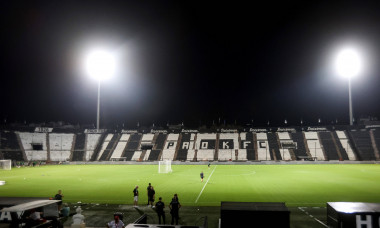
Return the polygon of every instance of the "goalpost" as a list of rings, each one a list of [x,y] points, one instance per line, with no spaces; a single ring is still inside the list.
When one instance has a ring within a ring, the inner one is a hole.
[[[166,160],[162,161],[159,161],[158,172],[159,173],[167,173],[172,172],[171,165],[171,160]]]
[[[11,170],[11,160],[0,160],[0,169],[9,170]]]

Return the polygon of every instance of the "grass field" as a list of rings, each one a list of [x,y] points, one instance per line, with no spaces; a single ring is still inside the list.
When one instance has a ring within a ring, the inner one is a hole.
[[[132,191],[135,185],[139,185],[140,195],[139,204],[147,204],[146,187],[150,181],[155,188],[157,197],[162,196],[165,203],[169,201],[174,193],[178,193],[180,201],[183,205],[194,206],[219,206],[221,201],[279,202],[286,202],[287,206],[325,206],[328,201],[349,201],[380,202],[380,166],[375,164],[369,165],[359,165],[212,165],[210,169],[203,165],[172,165],[173,172],[168,174],[158,174],[158,165],[68,165],[14,168],[10,171],[0,170],[0,180],[5,180],[6,184],[0,187],[0,196],[29,197],[53,197],[58,189],[62,189],[65,202],[105,203],[112,204],[132,204],[133,196]],[[204,182],[200,181],[199,175],[202,170],[205,174]]]

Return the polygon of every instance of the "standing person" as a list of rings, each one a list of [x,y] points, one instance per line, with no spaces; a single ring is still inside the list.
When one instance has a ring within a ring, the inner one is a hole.
[[[175,194],[174,197],[171,202],[169,206],[171,215],[172,217],[171,221],[171,225],[174,225],[174,219],[177,226],[178,225],[179,215],[179,208],[181,208],[181,205],[178,200],[177,194]]]
[[[113,220],[107,224],[107,227],[110,228],[123,228],[125,227],[124,223],[120,220],[118,215],[115,215],[114,218],[114,220]]]
[[[204,176],[203,170],[200,174],[201,180],[201,182],[203,182]]]
[[[165,206],[164,202],[162,202],[162,197],[159,197],[159,201],[157,202],[155,206],[159,221],[159,224],[161,224],[161,216],[163,220],[163,224],[165,224],[165,214],[164,210]]]
[[[134,206],[132,207],[138,207],[138,198],[139,194],[138,189],[138,187],[137,184],[133,191],[134,197]]]
[[[58,211],[60,211],[62,207],[62,202],[62,198],[64,197],[62,193],[62,190],[58,190],[58,192],[55,196],[54,199],[57,200],[61,200],[59,203],[58,201]]]
[[[153,208],[155,207],[153,203],[154,203],[155,199],[155,191],[153,186],[151,186],[149,191],[148,192],[148,200],[150,201],[148,201],[152,208]]]
[[[211,165],[209,161],[208,165],[208,169],[210,169],[210,165]]]
[[[151,187],[151,183],[150,182],[147,188],[147,197],[148,201],[147,205],[149,205],[149,191]]]

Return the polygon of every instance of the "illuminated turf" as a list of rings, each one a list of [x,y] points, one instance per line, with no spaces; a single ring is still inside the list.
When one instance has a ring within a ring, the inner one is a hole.
[[[132,191],[135,185],[140,185],[140,204],[147,204],[146,187],[150,181],[155,188],[157,197],[162,196],[165,201],[169,201],[174,193],[178,193],[180,202],[185,205],[215,206],[220,205],[220,201],[282,202],[286,202],[287,206],[324,206],[327,201],[351,201],[380,202],[380,165],[216,165],[212,165],[209,170],[206,165],[172,165],[173,173],[165,174],[157,174],[158,165],[61,165],[29,168],[14,168],[10,171],[0,170],[0,180],[5,180],[6,184],[0,187],[0,196],[39,197],[51,197],[55,195],[58,189],[62,189],[65,201],[70,202],[104,203],[119,204],[132,204],[133,197]],[[202,170],[205,175],[204,183],[200,181],[199,175]]]

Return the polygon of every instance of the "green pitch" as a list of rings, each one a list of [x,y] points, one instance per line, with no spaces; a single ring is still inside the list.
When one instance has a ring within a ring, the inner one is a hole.
[[[9,171],[0,170],[0,180],[5,180],[6,184],[0,187],[0,196],[29,197],[53,197],[59,188],[63,191],[64,201],[69,202],[123,204],[132,204],[133,196],[132,191],[135,185],[139,186],[140,193],[139,204],[147,204],[146,187],[150,181],[156,190],[156,201],[161,195],[166,203],[170,200],[174,193],[178,193],[180,201],[183,205],[219,206],[221,201],[280,202],[286,202],[287,206],[325,206],[328,201],[349,201],[380,202],[380,165],[212,165],[209,170],[206,165],[172,165],[173,172],[168,174],[158,174],[158,165],[61,165],[59,166],[51,166],[16,168]],[[206,176],[202,183],[199,174],[202,170]]]

